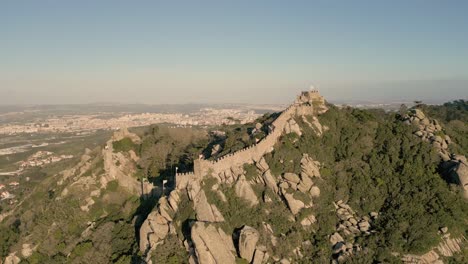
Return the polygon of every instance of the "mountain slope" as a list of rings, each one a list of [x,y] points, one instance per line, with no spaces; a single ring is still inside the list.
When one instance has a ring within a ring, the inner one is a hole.
[[[50,173],[15,210],[5,217],[0,225],[0,253],[5,263],[202,263],[357,263],[463,263],[467,261],[467,202],[463,197],[467,190],[466,154],[467,110],[465,101],[439,106],[420,105],[413,109],[402,109],[397,113],[380,110],[361,110],[348,107],[340,108],[325,103],[324,99],[315,91],[302,93],[293,104],[281,113],[268,114],[251,124],[213,127],[210,132],[200,128],[173,128],[158,126],[119,131],[100,147],[86,151],[74,166],[64,169],[48,169]]]
[[[331,259],[359,263],[412,261],[442,243],[456,244],[453,250],[438,252],[437,259],[447,257],[463,249],[467,228],[466,217],[468,209],[461,195],[462,189],[446,182],[440,170],[441,159],[437,149],[415,135],[419,128],[404,123],[400,115],[377,110],[339,109],[330,105],[327,113],[294,111],[284,122],[298,127],[281,126],[272,149],[259,153],[255,146],[229,155],[219,161],[228,160],[229,167],[220,162],[198,172],[178,175],[175,189],[166,197],[161,198],[158,208],[151,213],[140,231],[140,248],[154,264],[167,262],[232,263],[241,259],[252,263],[277,262],[310,263],[310,261],[327,262]],[[167,247],[166,241],[170,241],[172,250]],[[247,230],[250,235],[242,236]]]

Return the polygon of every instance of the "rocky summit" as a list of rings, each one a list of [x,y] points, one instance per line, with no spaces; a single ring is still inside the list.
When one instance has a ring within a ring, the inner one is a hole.
[[[246,263],[467,263],[468,164],[466,157],[468,148],[467,133],[468,112],[466,101],[457,101],[438,106],[419,104],[411,108],[401,107],[399,111],[389,112],[378,109],[364,110],[345,106],[341,108],[326,102],[317,90],[303,91],[284,111],[264,115],[253,122],[242,124],[233,122],[223,126],[182,128],[159,125],[129,129],[123,128],[93,148],[89,148],[65,168],[51,167],[44,181],[39,183],[22,202],[22,206],[1,215],[1,263],[153,263],[227,264]]]

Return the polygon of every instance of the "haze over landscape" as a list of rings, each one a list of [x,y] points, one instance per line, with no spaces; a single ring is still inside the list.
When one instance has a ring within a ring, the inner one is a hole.
[[[313,84],[331,101],[409,101],[417,99],[438,103],[457,98],[466,98],[468,79],[468,19],[466,15],[468,4],[464,1],[351,1],[341,2],[319,1],[210,1],[194,2],[140,1],[136,4],[123,1],[5,1],[0,4],[0,104],[55,104],[109,102],[132,103],[288,103],[298,91]]]
[[[223,1],[130,1],[112,0],[52,1],[0,1],[0,264],[381,264],[468,264],[468,1],[367,1]]]

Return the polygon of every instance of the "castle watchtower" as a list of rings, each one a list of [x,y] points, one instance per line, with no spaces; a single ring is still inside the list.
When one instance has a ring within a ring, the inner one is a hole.
[[[301,94],[298,95],[296,99],[295,104],[313,104],[314,102],[318,102],[323,103],[324,101],[323,97],[319,94],[318,90],[313,86],[311,86],[309,91],[302,91]]]
[[[310,91],[302,91],[297,97],[294,103],[296,107],[296,115],[300,115],[321,114],[327,111],[327,107],[326,107],[324,98],[323,98],[315,87],[311,86]]]

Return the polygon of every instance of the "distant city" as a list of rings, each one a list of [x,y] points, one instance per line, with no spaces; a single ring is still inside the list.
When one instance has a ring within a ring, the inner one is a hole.
[[[0,111],[0,134],[12,135],[22,133],[76,132],[88,132],[98,130],[115,130],[125,127],[135,127],[166,123],[178,126],[205,126],[241,124],[251,122],[265,113],[279,111],[285,105],[231,105],[202,105],[198,106],[188,105],[173,105],[170,111],[163,112],[156,108],[157,112],[140,112],[146,110],[150,110],[151,106],[141,105],[107,105],[103,107],[81,105],[61,106],[39,106],[31,107],[11,106]],[[359,108],[381,108],[388,111],[397,110],[403,103],[410,107],[413,102],[378,103],[366,102],[335,102],[340,107],[349,105]],[[115,112],[111,110],[115,107]]]
[[[0,134],[12,135],[23,133],[75,132],[80,133],[84,133],[97,130],[116,130],[125,127],[137,127],[163,123],[186,127],[189,126],[204,126],[239,124],[251,122],[264,113],[278,111],[281,107],[271,106],[233,106],[229,105],[224,107],[203,107],[190,112],[185,109],[157,113],[151,112],[145,112],[141,113],[135,112],[104,112],[88,113],[88,108],[81,113],[77,109],[72,115],[59,110],[55,111],[48,109],[47,111],[35,110],[33,116],[30,111],[19,111],[0,114],[0,121],[3,121],[0,127]]]

